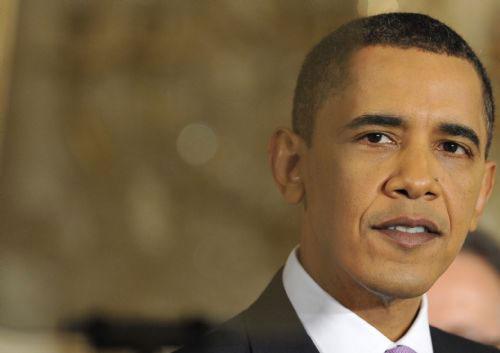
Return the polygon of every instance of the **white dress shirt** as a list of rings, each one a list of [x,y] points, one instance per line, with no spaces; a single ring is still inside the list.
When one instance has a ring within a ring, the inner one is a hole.
[[[390,340],[374,327],[350,310],[346,308],[321,288],[309,275],[297,259],[297,246],[289,256],[283,271],[283,282],[286,293],[306,331],[311,338],[320,353],[383,353],[388,349],[393,348],[397,345],[406,345],[418,353],[433,353],[432,343],[428,321],[427,306],[427,296],[423,296],[422,303],[416,318],[405,335],[396,342]]]

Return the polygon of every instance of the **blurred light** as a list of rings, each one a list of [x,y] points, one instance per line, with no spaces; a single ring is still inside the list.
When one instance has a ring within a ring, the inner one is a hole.
[[[148,255],[164,256],[168,246],[174,243],[169,237],[172,233],[169,229],[171,225],[171,207],[169,193],[166,182],[161,177],[145,165],[139,169],[140,171],[131,180],[128,196],[130,215],[128,218],[129,223],[137,242],[138,248]]]
[[[398,0],[358,0],[357,10],[360,16],[370,16],[379,14],[383,13],[394,12],[398,11],[400,7]]]
[[[203,124],[195,123],[186,126],[180,133],[177,139],[177,150],[182,159],[187,163],[193,165],[200,165],[208,162],[215,155],[217,148],[217,138],[213,130],[209,127]]]

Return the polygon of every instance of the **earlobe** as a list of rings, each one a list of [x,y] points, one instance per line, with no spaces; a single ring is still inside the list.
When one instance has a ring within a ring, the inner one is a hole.
[[[302,155],[304,142],[302,138],[287,128],[279,128],[273,134],[270,139],[268,147],[268,158],[274,179],[280,191],[288,203],[295,204],[300,203],[304,195],[304,185],[301,174],[300,165],[302,161]]]
[[[496,163],[492,161],[487,161],[485,167],[485,172],[483,176],[482,184],[476,204],[473,217],[471,221],[470,231],[474,231],[476,230],[481,216],[483,212],[487,202],[491,195],[494,187],[496,174]]]

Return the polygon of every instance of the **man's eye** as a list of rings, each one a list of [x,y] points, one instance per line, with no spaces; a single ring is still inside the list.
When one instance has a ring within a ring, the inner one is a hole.
[[[382,133],[370,133],[361,137],[360,140],[365,140],[371,143],[380,144],[388,143],[392,143],[393,142],[389,137]]]
[[[459,144],[451,141],[447,141],[442,143],[442,149],[446,152],[455,154],[460,155],[467,155],[469,154],[467,150]]]

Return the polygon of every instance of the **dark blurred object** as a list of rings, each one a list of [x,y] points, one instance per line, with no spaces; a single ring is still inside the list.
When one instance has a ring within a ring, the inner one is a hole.
[[[479,256],[484,259],[495,268],[498,274],[500,275],[500,246],[497,241],[493,240],[493,236],[491,236],[482,231],[476,231],[469,234],[468,235],[461,251],[468,251]]]
[[[189,319],[178,321],[164,322],[166,321],[153,321],[133,319],[114,319],[103,316],[96,315],[80,320],[71,321],[63,325],[63,330],[83,334],[96,349],[128,349],[142,353],[148,353],[159,352],[163,347],[180,346],[194,343],[205,333],[210,330],[213,326],[203,319]]]

